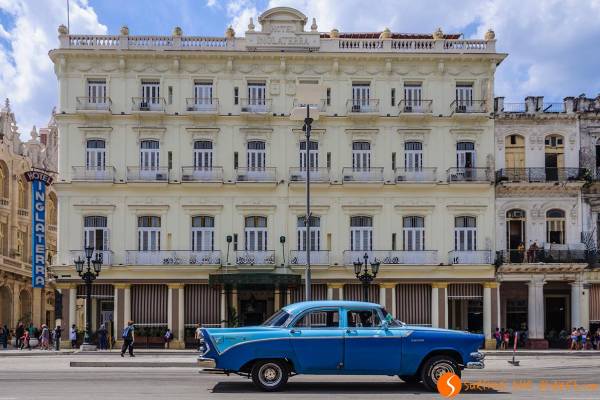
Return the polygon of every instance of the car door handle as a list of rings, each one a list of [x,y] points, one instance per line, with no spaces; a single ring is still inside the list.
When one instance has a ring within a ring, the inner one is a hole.
[[[356,333],[358,332],[354,329],[347,329],[346,332],[347,334]]]
[[[301,330],[291,329],[290,332],[292,334],[300,334],[301,332]]]

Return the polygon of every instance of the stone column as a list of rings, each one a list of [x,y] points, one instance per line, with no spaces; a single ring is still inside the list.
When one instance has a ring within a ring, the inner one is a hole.
[[[123,300],[124,308],[123,312],[124,320],[124,324],[126,324],[132,319],[131,314],[131,285],[125,285],[124,290],[124,295]]]
[[[582,282],[578,281],[570,283],[571,287],[571,327],[575,327],[578,328],[582,326],[581,319],[581,294],[583,290]]]
[[[56,326],[60,325],[62,329],[61,344],[61,348],[70,348],[70,344],[69,335],[72,322],[71,318],[71,306],[73,303],[71,300],[71,292],[76,293],[76,285],[67,283],[57,283],[56,286],[62,297],[62,315],[56,315],[55,327]],[[76,312],[73,309],[73,314]]]
[[[528,339],[528,347],[535,349],[543,349],[548,348],[548,344],[544,337],[544,300],[543,287],[545,283],[544,280],[536,277],[532,281],[528,282],[528,330],[529,334]]]
[[[396,300],[396,288],[397,284],[394,282],[388,282],[380,284],[380,303],[387,311],[387,312],[392,314],[395,318],[397,317]]]
[[[68,316],[69,325],[68,328],[70,333],[70,328],[73,324],[77,325],[76,311],[77,303],[77,285],[75,284],[70,287],[69,292]]]
[[[590,330],[590,315],[589,311],[590,303],[589,295],[590,289],[590,283],[582,283],[582,290],[580,299],[581,303],[580,309],[581,311],[581,324],[586,330]]]
[[[433,326],[441,328],[448,328],[447,290],[448,282],[432,282],[432,291],[437,290],[437,304],[433,302],[434,296],[432,296],[432,327]],[[434,325],[433,317],[437,313],[437,325]],[[437,306],[437,309],[435,313],[433,311]]]
[[[184,298],[185,285],[182,284],[181,288],[177,290],[178,296],[178,305],[179,303],[178,314],[177,336],[183,343],[183,348],[185,348],[185,296]]]
[[[219,290],[221,290],[220,297],[221,321],[221,327],[226,327],[227,314],[227,303],[226,299],[227,293],[225,288],[224,286]]]
[[[278,311],[280,309],[281,305],[281,301],[280,288],[278,287],[277,286],[274,290],[274,312]]]
[[[438,288],[433,285],[432,283],[431,288],[432,286],[431,293],[431,323],[432,327],[437,328],[439,328],[439,292]]]
[[[122,340],[121,333],[130,318],[131,305],[129,300],[128,313],[125,312],[126,309],[125,304],[125,292],[126,290],[130,291],[130,285],[121,283],[119,284],[114,284],[113,323],[113,337],[116,341],[115,346],[120,347],[122,344]]]
[[[237,314],[238,310],[238,292],[237,287],[233,287],[231,290],[231,302],[230,307],[236,311]]]
[[[184,306],[182,301],[180,303],[180,291],[182,294],[184,285],[181,283],[168,284],[168,326],[173,334],[174,338],[171,344],[171,348],[181,349],[185,348],[183,321],[181,318],[181,312]]]
[[[496,282],[485,282],[483,285],[483,331],[485,338],[485,349],[495,349],[496,341],[492,336],[493,331],[494,333],[498,322],[497,310],[498,308],[497,288],[498,286]]]
[[[40,327],[43,322],[43,308],[45,301],[44,289],[38,288],[33,288],[32,291],[31,306],[32,304],[32,321],[35,327]]]
[[[328,300],[343,300],[343,290],[344,284],[342,283],[328,283],[327,285],[328,289],[327,290]]]
[[[13,295],[13,309],[12,313],[13,317],[13,321],[9,329],[14,329],[19,321],[22,321],[22,318],[20,306],[20,293],[22,288],[18,281],[14,281],[12,289]]]

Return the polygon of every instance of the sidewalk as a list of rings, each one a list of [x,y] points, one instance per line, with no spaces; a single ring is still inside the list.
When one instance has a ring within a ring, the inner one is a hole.
[[[519,356],[558,356],[562,355],[567,356],[593,356],[600,357],[600,350],[567,350],[559,349],[537,350],[521,349],[517,349],[515,353]],[[513,351],[512,349],[510,350],[480,350],[484,353],[489,356],[505,357],[512,357]]]
[[[33,350],[25,350],[9,349],[7,350],[0,350],[0,357],[19,357],[40,356],[44,356],[48,357],[53,356],[76,355],[120,356],[120,349],[115,349],[104,351],[82,351],[78,349],[61,349],[61,351],[32,349]],[[180,356],[193,355],[197,355],[197,351],[192,349],[179,350],[171,349],[135,349],[135,354],[146,355]]]

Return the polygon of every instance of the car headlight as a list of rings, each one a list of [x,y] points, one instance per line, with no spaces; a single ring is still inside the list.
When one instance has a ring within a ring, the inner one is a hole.
[[[209,344],[203,339],[201,339],[200,342],[199,350],[202,356],[206,355],[209,352],[210,348]]]

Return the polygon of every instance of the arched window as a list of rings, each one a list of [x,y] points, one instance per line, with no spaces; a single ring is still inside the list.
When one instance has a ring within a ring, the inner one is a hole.
[[[0,199],[6,199],[8,202],[9,196],[9,190],[10,186],[9,185],[10,181],[9,176],[10,178],[8,167],[4,161],[0,160]]]
[[[423,146],[421,142],[405,142],[404,147],[404,165],[406,170],[421,170],[423,165]]]
[[[140,216],[138,219],[138,249],[141,251],[159,251],[161,247],[161,218],[156,216]]]
[[[319,251],[320,249],[321,236],[320,221],[320,217],[316,216],[310,216],[310,250]],[[306,220],[305,215],[297,218],[297,249],[301,251],[306,251],[306,241],[307,237],[306,232]]]
[[[403,250],[408,251],[421,251],[425,250],[425,231],[424,218],[420,216],[408,216],[403,218]]]
[[[104,140],[95,139],[91,139],[86,141],[86,168],[89,170],[104,170],[106,165],[106,145]]]
[[[194,170],[202,170],[211,169],[213,165],[213,144],[211,141],[203,140],[198,140],[194,142]]]
[[[354,141],[352,144],[352,165],[353,169],[359,170],[370,169],[371,163],[371,147],[369,142],[363,141]]]
[[[352,251],[372,251],[373,233],[373,219],[369,216],[354,216],[350,218],[350,237],[351,241],[350,246]]]
[[[477,237],[476,218],[471,216],[460,216],[455,218],[454,241],[454,249],[457,251],[473,251],[477,249]]]
[[[25,210],[29,208],[28,190],[28,186],[27,184],[23,179],[19,179],[17,184],[18,188],[18,208],[22,209],[26,209]]]
[[[262,216],[250,216],[245,218],[245,250],[252,251],[266,251],[268,242],[267,239],[267,218]]]
[[[565,212],[560,209],[551,209],[546,212],[547,237],[546,239],[547,243],[560,244],[565,244],[565,239],[566,233]]]
[[[84,219],[84,243],[85,247],[91,246],[98,251],[102,251],[109,250],[109,234],[107,224],[107,217],[103,216],[86,216]]]
[[[214,243],[215,229],[214,217],[210,216],[194,216],[192,219],[192,251],[214,251]]]
[[[247,144],[247,168],[250,170],[264,170],[266,166],[266,143],[263,141],[249,141]]]

